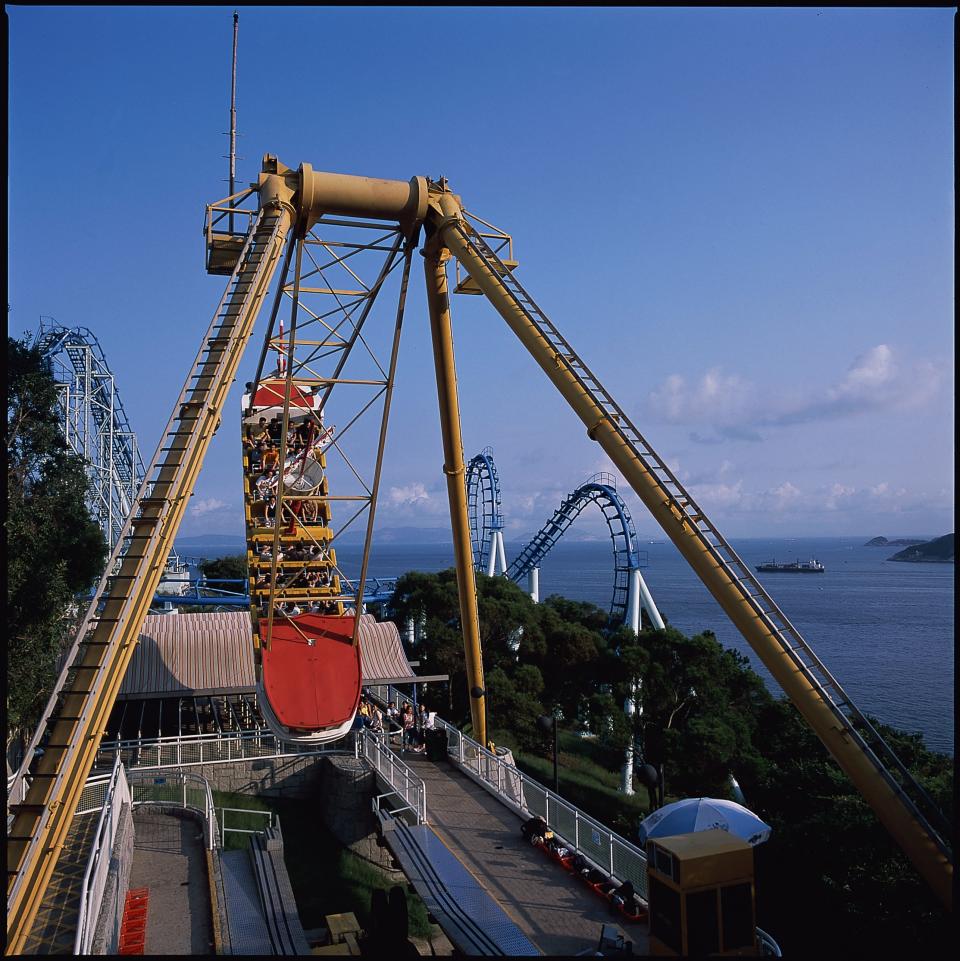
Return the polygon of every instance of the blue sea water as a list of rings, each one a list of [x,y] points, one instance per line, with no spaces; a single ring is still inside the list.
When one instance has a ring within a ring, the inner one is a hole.
[[[743,561],[751,566],[768,560],[787,561],[816,557],[827,568],[824,574],[761,574],[757,575],[778,605],[862,711],[898,728],[922,733],[930,749],[954,753],[954,565],[907,564],[886,561],[898,548],[864,547],[864,538],[747,539],[730,542]],[[779,687],[671,542],[640,544],[648,558],[642,574],[661,612],[669,623],[688,635],[710,629],[723,645],[743,653],[776,694]],[[606,542],[568,544],[560,542],[543,563],[540,575],[541,598],[555,593],[609,608],[613,583],[612,547]],[[374,548],[369,573],[382,577],[397,576],[409,570],[436,571],[453,565],[452,547],[443,545],[404,546],[387,544]],[[348,576],[359,573],[360,547],[342,546],[338,551],[338,563]],[[182,553],[212,557],[237,551],[220,544],[207,552],[197,543]],[[508,560],[520,545],[507,545]]]

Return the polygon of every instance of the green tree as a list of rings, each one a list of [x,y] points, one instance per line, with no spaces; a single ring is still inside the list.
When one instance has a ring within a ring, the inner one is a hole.
[[[205,560],[200,563],[199,567],[204,576],[211,579],[240,579],[246,581],[249,575],[246,555],[240,554]]]
[[[8,735],[15,736],[35,724],[53,688],[57,660],[76,630],[79,609],[74,596],[90,588],[103,569],[108,550],[100,528],[90,516],[86,503],[88,483],[83,460],[68,450],[60,427],[57,409],[57,387],[39,351],[8,337],[8,383],[6,436],[8,505],[5,527],[7,543],[7,689]]]

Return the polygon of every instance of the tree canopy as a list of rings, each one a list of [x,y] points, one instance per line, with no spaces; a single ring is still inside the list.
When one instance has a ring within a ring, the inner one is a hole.
[[[8,504],[5,528],[7,547],[7,676],[8,680],[7,709],[10,734],[34,725],[52,689],[57,659],[75,628],[78,610],[74,596],[90,588],[103,569],[108,549],[100,528],[90,516],[86,502],[88,483],[83,459],[68,450],[60,425],[56,385],[39,351],[8,337],[8,382],[6,436]]]
[[[523,751],[547,754],[536,716],[552,712],[565,728],[593,734],[599,744],[621,751],[633,738],[637,761],[662,766],[668,798],[692,796],[731,797],[730,774],[735,774],[750,808],[774,828],[772,838],[756,851],[758,923],[773,934],[788,953],[821,953],[827,944],[836,953],[913,955],[937,951],[949,935],[948,918],[908,861],[790,702],[772,695],[743,655],[722,647],[710,631],[688,637],[674,629],[610,630],[605,612],[593,606],[553,596],[537,606],[510,580],[476,575],[490,728],[499,742]],[[437,574],[411,573],[399,578],[392,605],[399,620],[424,618],[426,631],[416,653],[429,671],[450,674],[449,717],[465,726],[468,712],[455,573],[451,569]],[[921,737],[871,721],[952,821],[953,813],[953,759],[927,750]],[[623,711],[625,698],[633,697],[637,709],[630,719]],[[579,801],[590,812],[589,798]]]

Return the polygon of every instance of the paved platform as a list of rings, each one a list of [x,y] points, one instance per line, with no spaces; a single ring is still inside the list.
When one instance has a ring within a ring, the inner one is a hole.
[[[405,751],[399,756],[426,782],[428,822],[441,839],[531,941],[546,955],[571,955],[597,947],[602,924],[618,924],[632,941],[634,954],[648,954],[648,940],[646,924],[628,924],[620,914],[612,913],[609,904],[520,837],[521,819],[451,763],[427,761],[424,756]]]
[[[135,845],[133,862],[129,884],[130,888],[147,887],[149,892],[145,951],[146,955],[212,955],[214,950],[209,889],[202,824],[196,818],[164,812],[148,807],[141,807],[134,810]]]

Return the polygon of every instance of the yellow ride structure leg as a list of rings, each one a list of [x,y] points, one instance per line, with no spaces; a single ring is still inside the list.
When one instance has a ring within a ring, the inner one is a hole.
[[[474,739],[483,745],[487,745],[484,679],[474,572],[465,481],[465,474],[446,265],[451,253],[441,245],[431,241],[424,250],[426,283],[436,375],[447,484],[455,557],[461,620]]]
[[[24,803],[11,805],[15,817],[8,833],[7,955],[21,953],[64,844],[87,776],[93,765],[101,737],[138,640],[139,634],[209,445],[220,421],[223,406],[260,306],[266,294],[292,220],[289,190],[267,177],[261,185],[261,212],[248,241],[251,253],[234,274],[223,309],[212,322],[164,434],[125,529],[115,548],[37,733],[50,732],[49,741],[33,775]],[[36,737],[16,781],[25,776]]]
[[[462,265],[584,423],[590,438],[598,442],[751,646],[932,889],[946,906],[952,905],[952,865],[949,857],[917,818],[909,801],[874,754],[854,737],[850,725],[845,725],[827,698],[799,667],[780,634],[752,602],[744,585],[733,578],[698,527],[702,515],[685,511],[685,499],[674,496],[640,454],[651,450],[641,438],[641,450],[628,435],[641,436],[610,401],[604,389],[560,337],[550,337],[529,308],[501,279],[500,271],[474,247],[457,196],[444,191],[430,205],[430,219],[443,243]]]

